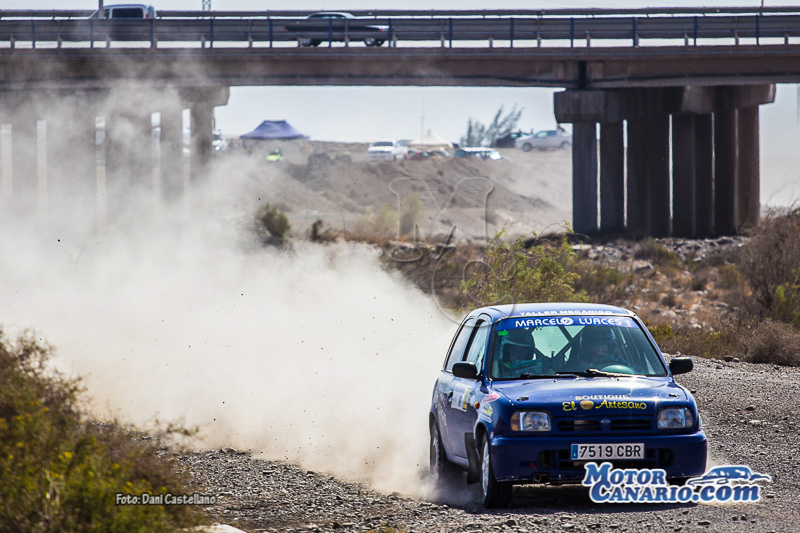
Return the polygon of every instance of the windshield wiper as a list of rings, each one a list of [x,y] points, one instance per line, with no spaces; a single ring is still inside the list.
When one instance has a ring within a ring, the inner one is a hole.
[[[607,372],[592,368],[590,368],[580,374],[589,377],[599,376],[608,377],[643,377],[642,375],[634,374]]]
[[[516,377],[519,379],[549,379],[554,377],[556,376],[551,375],[535,374],[527,373],[523,373]]]
[[[558,377],[578,377],[579,373],[580,375],[582,373],[569,371],[570,372],[568,372],[559,371],[554,374]]]

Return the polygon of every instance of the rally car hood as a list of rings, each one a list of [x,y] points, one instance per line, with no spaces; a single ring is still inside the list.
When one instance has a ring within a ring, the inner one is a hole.
[[[668,377],[639,378],[622,378],[594,377],[592,378],[567,378],[503,381],[494,381],[491,386],[499,393],[505,396],[517,407],[545,409],[554,414],[586,414],[629,413],[648,414],[655,413],[661,404],[686,404],[687,395],[684,389]]]

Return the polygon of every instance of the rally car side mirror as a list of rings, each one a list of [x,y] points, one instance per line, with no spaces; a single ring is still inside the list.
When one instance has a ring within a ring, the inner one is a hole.
[[[478,374],[478,370],[475,364],[470,362],[458,362],[453,365],[452,370],[454,376],[456,377],[468,379],[477,379]]]
[[[693,360],[689,357],[676,357],[671,360],[669,364],[669,368],[672,374],[674,375],[687,373],[693,370]]]

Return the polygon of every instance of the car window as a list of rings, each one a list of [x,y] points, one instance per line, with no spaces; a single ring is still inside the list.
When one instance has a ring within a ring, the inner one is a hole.
[[[133,18],[140,19],[144,18],[144,12],[142,8],[113,8],[111,16],[113,18]]]
[[[455,363],[461,361],[468,341],[472,333],[474,325],[474,318],[469,318],[462,326],[452,346],[445,365],[445,370],[450,372]]]
[[[545,131],[540,131],[542,132],[538,132],[535,136],[537,138],[543,138],[547,136],[547,132]]]
[[[486,351],[486,341],[487,341],[490,329],[490,323],[484,321],[480,321],[476,324],[477,330],[468,349],[465,361],[473,363],[480,371]]]
[[[638,323],[630,317],[602,316],[558,316],[560,317],[512,318],[498,322],[490,366],[490,376],[494,379],[516,379],[523,374],[554,375],[559,372],[584,372],[591,368],[608,372],[653,376],[665,376],[666,371],[661,358]]]

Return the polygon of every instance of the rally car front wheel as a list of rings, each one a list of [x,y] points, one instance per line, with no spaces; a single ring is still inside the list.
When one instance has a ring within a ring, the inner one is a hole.
[[[512,485],[507,482],[499,482],[495,480],[490,451],[490,445],[488,439],[483,439],[483,449],[481,461],[481,472],[482,492],[483,506],[488,509],[491,508],[505,508],[510,504],[512,495]]]

